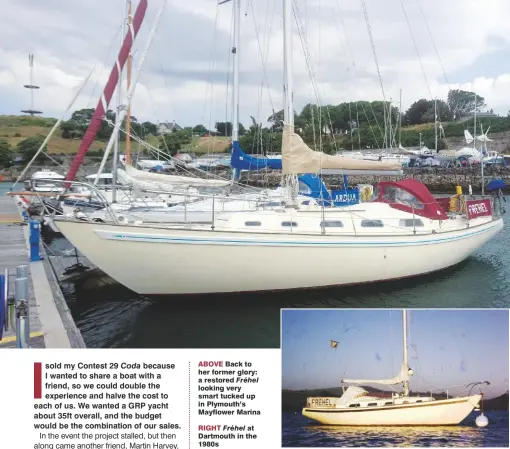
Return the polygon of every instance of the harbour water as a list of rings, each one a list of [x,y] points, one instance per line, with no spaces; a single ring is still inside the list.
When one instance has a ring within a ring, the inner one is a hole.
[[[223,297],[165,298],[151,299],[142,297],[119,285],[103,285],[94,287],[67,285],[64,290],[70,308],[88,346],[97,347],[245,348],[280,348],[280,308],[308,307],[381,308],[389,307],[402,308],[505,308],[510,307],[510,230],[508,223],[503,231],[476,254],[458,266],[434,274],[392,282],[344,288],[331,288],[298,292],[246,294]],[[57,238],[50,241],[50,246],[56,248],[67,248],[67,241]],[[228,266],[225,266],[225,276],[229,275]],[[200,283],[200,272],[196,280]]]
[[[483,413],[489,418],[489,426],[485,428],[478,428],[474,423],[475,419],[479,412],[473,412],[458,426],[416,427],[354,427],[322,426],[315,424],[300,414],[291,412],[283,413],[282,420],[282,447],[289,447],[403,447],[413,446],[418,447],[440,446],[457,447],[508,447],[509,441],[509,424],[508,411],[487,411]]]

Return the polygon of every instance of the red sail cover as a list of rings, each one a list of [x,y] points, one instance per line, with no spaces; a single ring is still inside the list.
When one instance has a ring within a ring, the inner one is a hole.
[[[66,178],[67,182],[73,180],[91,144],[94,140],[101,126],[102,119],[105,114],[119,80],[120,73],[126,62],[134,40],[142,24],[148,4],[148,0],[141,0],[137,8],[132,22],[133,34],[129,28],[124,40],[117,59],[120,68],[115,64],[110,74],[109,78],[102,95],[98,102],[93,115]]]
[[[491,216],[492,214],[491,202],[490,199],[483,199],[481,200],[466,200],[466,204],[468,219],[472,219],[477,218],[483,216]]]

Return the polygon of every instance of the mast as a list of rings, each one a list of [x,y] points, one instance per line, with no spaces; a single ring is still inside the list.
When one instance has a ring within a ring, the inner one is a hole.
[[[284,127],[287,125],[290,131],[284,138],[289,138],[288,147],[290,148],[291,141],[294,130],[293,88],[292,83],[293,79],[292,64],[292,15],[291,0],[283,0],[283,29],[284,33],[283,38],[284,49],[283,54],[284,58]],[[289,200],[290,204],[294,204],[294,196],[292,179],[295,175],[285,175],[282,184],[287,186]]]
[[[399,108],[399,149],[402,145],[401,144],[401,136],[402,118],[402,89],[400,89]]]
[[[407,341],[407,310],[403,308],[403,360],[404,366],[406,370],[409,370],[408,360]],[[409,396],[409,381],[407,378],[404,382],[404,396]]]
[[[127,105],[126,126],[126,140],[125,159],[125,163],[130,166],[131,163],[131,143],[130,139],[131,125],[131,111],[130,104]],[[134,30],[132,24],[132,0],[127,0],[128,6],[127,19],[128,28],[130,33],[134,36]],[[131,81],[132,59],[132,55],[131,50],[128,55],[127,64],[127,90],[129,90]]]
[[[484,161],[483,146],[480,152],[480,156],[481,178],[481,190],[483,196],[484,194]],[[476,135],[477,113],[477,96],[475,92],[474,97],[475,104],[474,113],[474,123],[473,146],[476,151]],[[483,134],[483,128],[482,130],[482,136]]]
[[[390,99],[388,107],[388,117],[389,135],[390,139],[389,141],[389,145],[390,153],[392,152],[393,136],[392,122],[391,118],[392,106],[392,99],[390,96]]]
[[[283,12],[284,42],[284,120],[284,124],[286,124],[293,128],[294,126],[293,101],[293,96],[292,94],[293,90],[292,81],[293,77],[292,68],[292,42],[291,21],[292,15],[291,4],[291,0],[283,0]]]
[[[119,143],[120,137],[118,132],[115,136],[113,157],[112,164],[112,203],[116,203],[117,199],[117,191],[116,187],[117,181],[117,168],[119,156]],[[117,98],[116,119],[120,112],[122,104],[122,68],[120,68],[119,73],[117,89]],[[125,9],[122,20],[122,36],[124,39],[125,31]],[[123,41],[122,39],[121,44],[122,46]],[[129,56],[130,50],[128,54],[128,60]],[[97,174],[97,179],[99,176]]]
[[[241,0],[232,0],[233,4],[233,30],[234,34],[233,39],[232,55],[233,61],[233,84],[232,107],[233,114],[232,121],[232,155],[234,150],[234,145],[238,144],[239,136],[239,95],[240,91],[239,76],[239,57],[240,35],[241,7]],[[237,176],[237,170],[233,168],[232,170],[231,185],[232,186]],[[226,0],[219,3],[222,4],[231,0]]]
[[[133,80],[124,100],[125,104],[130,104],[133,95],[136,87],[141,70],[154,37],[162,15],[166,6],[167,0],[163,0],[159,11],[156,16],[154,24],[150,31],[144,48],[139,59],[139,65],[134,75]],[[99,175],[101,174],[104,168],[106,160],[113,146],[115,136],[119,131],[128,110],[123,108],[116,119],[116,123],[109,141],[105,149],[105,154],[98,170],[95,182],[96,183]],[[134,22],[136,30],[136,12],[135,14]]]
[[[241,11],[240,0],[233,0],[234,16],[234,38],[232,51],[233,57],[233,114],[232,141],[237,142],[239,138],[239,61],[240,28]]]
[[[103,92],[98,102],[86,132],[82,140],[78,151],[73,161],[66,178],[67,181],[72,181],[75,177],[79,167],[83,161],[85,155],[96,136],[101,126],[103,116],[105,115],[119,79],[121,70],[125,63],[131,47],[133,43],[133,36],[129,32],[124,39],[122,47],[119,52],[116,63],[112,69],[107,83]],[[133,22],[134,36],[135,38],[141,26],[147,7],[147,0],[141,0],[136,10]]]
[[[437,98],[435,98],[434,101],[434,105],[435,123],[435,149],[436,155],[438,152],[438,145],[437,126],[437,118],[438,120],[437,113]]]

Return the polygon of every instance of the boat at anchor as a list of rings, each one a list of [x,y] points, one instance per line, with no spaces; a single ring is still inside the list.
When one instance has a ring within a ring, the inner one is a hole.
[[[474,409],[478,408],[483,396],[482,393],[437,400],[431,396],[411,396],[409,389],[409,379],[414,373],[408,362],[407,337],[407,311],[403,309],[403,362],[399,373],[391,379],[372,380],[352,379],[343,379],[341,384],[350,384],[341,397],[313,397],[307,399],[307,403],[301,412],[304,416],[326,425],[361,426],[422,426],[457,425],[467,417]],[[403,385],[403,393],[393,393],[391,398],[383,398],[372,395],[365,389],[359,386],[364,384]]]

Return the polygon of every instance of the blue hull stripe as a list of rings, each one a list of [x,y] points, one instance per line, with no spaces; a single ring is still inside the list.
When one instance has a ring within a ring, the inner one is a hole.
[[[310,241],[291,241],[251,240],[216,239],[173,237],[160,236],[154,235],[144,235],[113,233],[107,236],[103,235],[108,231],[96,231],[99,237],[103,239],[113,240],[134,241],[141,241],[157,243],[190,244],[234,245],[259,246],[305,246],[309,247],[344,246],[405,246],[435,244],[455,241],[460,240],[489,232],[497,228],[498,224],[484,229],[453,237],[445,237],[436,239],[428,240],[398,241],[334,241],[330,242]],[[368,238],[359,236],[355,238]]]

